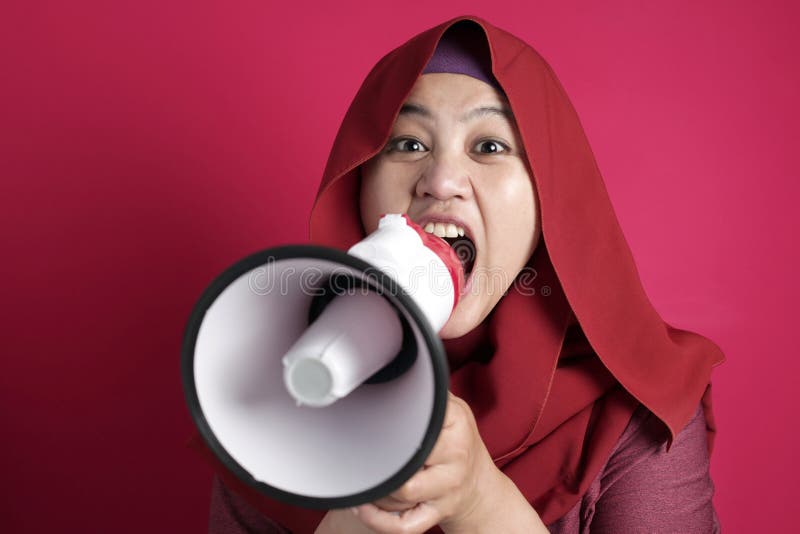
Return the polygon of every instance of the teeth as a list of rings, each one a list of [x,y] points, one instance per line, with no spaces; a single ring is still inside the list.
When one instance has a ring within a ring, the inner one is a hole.
[[[450,238],[461,237],[465,236],[465,232],[464,228],[451,223],[428,222],[423,229],[425,232],[430,233],[442,238],[446,237]]]

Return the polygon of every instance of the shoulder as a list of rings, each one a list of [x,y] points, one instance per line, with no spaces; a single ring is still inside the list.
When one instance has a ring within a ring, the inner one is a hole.
[[[667,452],[667,429],[656,416],[641,404],[633,414],[629,423],[599,477],[599,489],[592,507],[592,531],[718,532],[719,528],[712,501],[714,488],[709,471],[709,456],[705,415],[700,404],[692,418],[676,437],[671,447]]]
[[[654,457],[661,457],[663,462],[673,464],[688,461],[708,463],[708,448],[706,422],[702,405],[699,404],[695,413],[683,429],[677,435],[671,448],[667,452],[668,429],[646,406],[640,404],[633,413],[626,428],[612,452],[603,471],[603,477],[612,478],[635,467],[638,463]]]

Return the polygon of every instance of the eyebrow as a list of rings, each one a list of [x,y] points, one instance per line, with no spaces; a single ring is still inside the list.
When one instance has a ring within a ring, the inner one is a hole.
[[[461,122],[467,122],[481,117],[490,116],[499,116],[510,120],[513,116],[511,110],[507,107],[483,106],[471,110],[458,119]],[[416,115],[426,119],[432,119],[433,115],[427,108],[421,105],[412,103],[405,103],[401,108],[399,115]]]

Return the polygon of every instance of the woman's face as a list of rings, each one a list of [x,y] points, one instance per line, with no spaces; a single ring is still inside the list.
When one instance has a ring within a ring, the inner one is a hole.
[[[446,238],[465,261],[467,282],[456,309],[440,332],[442,339],[460,337],[476,327],[492,310],[530,258],[539,240],[538,205],[531,179],[526,168],[522,145],[506,98],[490,85],[466,75],[445,73],[430,73],[419,78],[396,120],[388,143],[380,153],[363,165],[360,199],[361,219],[368,234],[374,231],[381,215],[387,213],[405,213],[424,229]],[[457,237],[463,228],[466,239]]]

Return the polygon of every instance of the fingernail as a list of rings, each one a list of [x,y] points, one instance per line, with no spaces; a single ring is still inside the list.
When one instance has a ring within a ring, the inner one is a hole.
[[[357,516],[359,513],[358,508],[354,507],[351,507],[350,509],[353,514]]]

